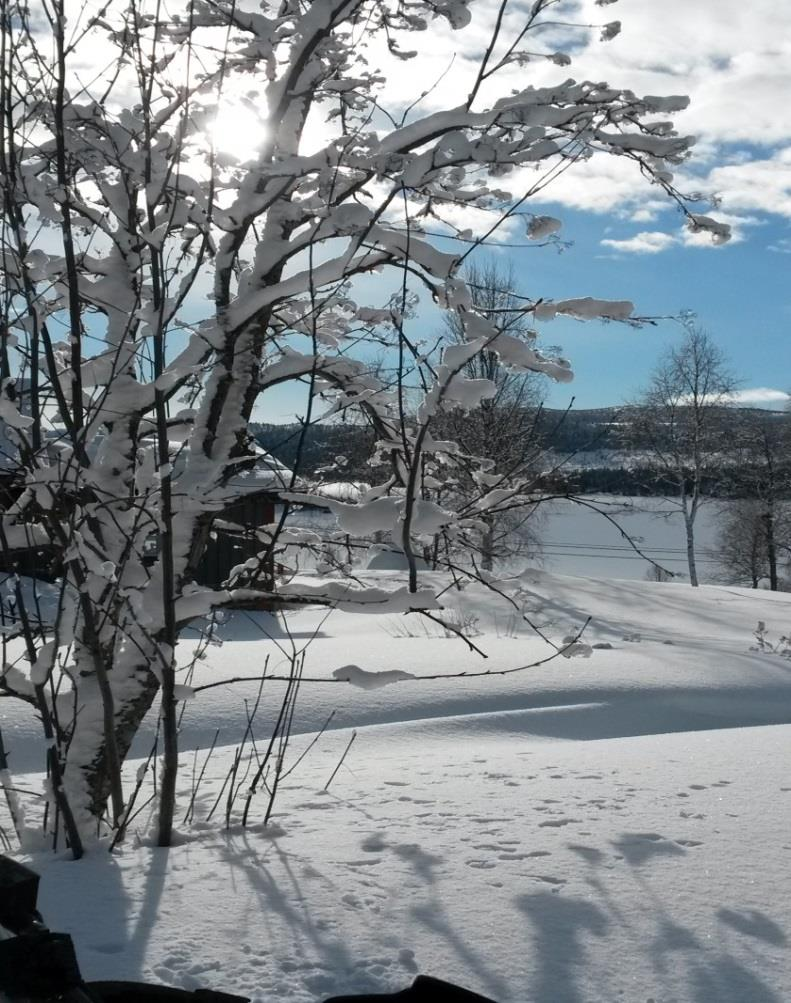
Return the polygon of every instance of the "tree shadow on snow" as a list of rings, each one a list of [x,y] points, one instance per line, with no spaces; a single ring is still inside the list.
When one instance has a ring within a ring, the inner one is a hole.
[[[518,695],[511,690],[476,694],[474,704],[464,692],[450,694],[428,708],[423,704],[410,701],[409,683],[404,684],[404,697],[398,705],[398,718],[402,729],[414,724],[416,734],[424,728],[427,720],[442,722],[440,726],[466,735],[473,717],[478,732],[508,733],[580,740],[588,740],[791,723],[791,683],[788,684],[748,685],[723,687],[634,685],[627,689],[610,685],[560,686]],[[382,723],[381,709],[362,706],[354,719],[357,727]]]
[[[700,933],[686,922],[690,904],[680,901],[670,909],[661,899],[647,873],[653,860],[686,856],[687,850],[657,833],[624,833],[610,844],[631,868],[639,887],[641,911],[637,928],[634,916],[610,894],[608,878],[611,855],[593,847],[570,842],[567,847],[590,866],[587,883],[594,892],[595,901],[546,892],[517,898],[516,904],[531,920],[538,973],[528,987],[524,997],[543,1003],[591,1003],[608,998],[606,988],[596,977],[607,978],[607,968],[593,976],[590,967],[597,958],[588,958],[587,943],[591,937],[604,937],[612,927],[628,932],[630,940],[637,934],[634,969],[640,972],[640,953],[657,975],[638,988],[637,998],[681,998],[692,1003],[783,1003],[783,998],[761,978],[767,962],[756,950],[755,940],[779,948],[789,943],[781,926],[760,909],[712,908],[723,932],[713,940],[710,932]],[[683,923],[677,916],[683,910]]]
[[[321,999],[329,995],[379,993],[401,989],[408,978],[399,978],[399,972],[382,972],[380,966],[370,964],[350,947],[336,918],[344,907],[344,891],[310,865],[283,849],[276,837],[268,839],[263,846],[244,832],[229,838],[218,856],[228,867],[229,884],[235,887],[238,880],[256,895],[245,915],[239,915],[240,928],[248,930],[253,952],[259,940],[265,951],[272,942],[290,944],[291,955],[276,959],[282,971],[293,971],[295,980],[301,981]],[[329,890],[337,905],[331,915],[324,915],[311,894],[313,882],[322,882],[321,894],[314,898],[323,903]],[[283,939],[281,923],[286,925],[290,936]]]
[[[680,845],[656,833],[626,833],[611,844],[630,865],[638,866],[657,856],[683,856],[685,852]]]
[[[281,640],[285,641],[326,637],[322,630],[306,630],[293,631],[289,629],[288,621],[279,612],[271,611],[229,609],[217,623],[214,629],[214,635],[219,641],[226,642]],[[183,632],[183,637],[197,639],[207,621],[195,620]]]
[[[146,869],[146,880],[139,897],[128,892],[121,861],[100,851],[77,862],[67,861],[48,866],[43,869],[39,908],[50,930],[72,934],[83,977],[90,979],[138,979],[145,970],[147,946],[158,916],[168,865],[168,850],[152,847]],[[79,886],[81,894],[74,894]]]
[[[610,920],[602,909],[588,900],[544,892],[519,896],[515,903],[526,915],[531,924],[534,947],[533,955],[538,959],[538,969],[534,981],[527,988],[526,999],[556,1003],[584,1003],[586,996],[583,983],[587,981],[586,968],[586,941],[590,936],[605,937],[610,926]]]
[[[400,960],[389,968],[381,962],[381,946],[377,947],[378,957],[372,961],[364,956],[372,941],[365,934],[363,945],[352,937],[358,923],[356,916],[347,926],[343,921],[344,911],[350,909],[354,914],[361,906],[352,890],[359,889],[359,882],[353,879],[345,886],[319,872],[311,863],[286,851],[276,837],[267,841],[268,851],[244,833],[229,839],[221,856],[228,867],[231,884],[239,876],[255,894],[255,905],[250,907],[248,917],[240,916],[240,927],[253,929],[266,945],[273,939],[267,936],[270,925],[286,923],[292,957],[279,959],[281,965],[294,965],[294,969],[319,969],[310,986],[321,997],[339,994],[385,993],[403,989],[417,970],[412,949],[393,950]],[[444,859],[429,853],[415,843],[389,842],[384,834],[381,838],[364,840],[359,861],[350,860],[352,872],[364,864],[386,863],[390,870],[401,866],[405,886],[429,894],[425,902],[406,908],[406,918],[415,922],[388,930],[388,921],[382,918],[382,936],[376,935],[373,942],[393,940],[394,933],[405,937],[405,948],[418,948],[423,930],[438,935],[448,948],[448,970],[432,972],[439,977],[476,983],[480,991],[491,993],[496,1000],[507,998],[507,984],[472,945],[454,928],[437,893],[436,870]],[[274,937],[276,942],[284,942],[281,929]],[[367,925],[376,924],[375,914],[366,920]],[[364,883],[374,893],[371,881]],[[328,913],[327,902],[335,903]],[[338,849],[348,853],[348,845]],[[370,853],[370,860],[361,859]]]
[[[717,913],[717,918],[723,923],[731,927],[739,933],[757,938],[773,945],[782,946],[788,944],[788,939],[778,924],[761,911],[755,909],[739,911],[722,907]]]
[[[679,601],[688,585],[651,586],[650,605],[653,623],[647,627],[644,618],[647,601],[645,592],[640,588],[641,583],[608,581],[607,585],[608,604],[606,616],[598,613],[593,616],[590,631],[596,633],[596,638],[617,641],[626,636],[640,634],[645,641],[677,640],[680,645],[693,646],[702,641],[708,649],[710,642],[730,643],[733,639],[723,635],[723,612],[721,607],[725,598],[715,594],[706,594],[702,602],[699,590],[694,607],[695,635],[689,635],[690,623],[683,625],[681,633],[673,626],[684,604]],[[534,594],[537,607],[543,616],[561,623],[584,623],[591,612],[587,608],[585,592],[578,587],[572,601],[557,595]],[[752,642],[751,627],[746,627],[744,637],[745,648]],[[784,617],[786,610],[782,603],[778,603],[778,617]],[[771,663],[774,667],[784,667],[780,659],[773,659]],[[668,626],[662,630],[655,625],[660,620]],[[768,593],[758,593],[763,599]],[[785,665],[786,671],[791,671],[791,666]]]

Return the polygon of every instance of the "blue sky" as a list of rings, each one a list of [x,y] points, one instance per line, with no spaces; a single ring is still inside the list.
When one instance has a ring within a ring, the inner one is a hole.
[[[579,22],[595,25],[619,18],[622,30],[611,42],[601,43],[596,28],[573,47],[571,67],[562,70],[548,62],[529,63],[513,83],[556,84],[563,73],[632,89],[639,94],[686,94],[692,99],[688,109],[672,117],[680,134],[698,138],[690,159],[675,172],[678,189],[716,197],[719,205],[711,214],[732,224],[733,240],[725,246],[713,246],[708,238],[686,232],[681,215],[622,158],[598,157],[567,172],[544,193],[544,203],[528,205],[533,212],[547,212],[563,220],[562,238],[572,244],[562,255],[549,248],[498,251],[512,261],[524,294],[554,298],[585,296],[633,300],[638,314],[667,315],[691,310],[724,350],[739,377],[745,402],[782,407],[791,379],[791,3],[758,0],[623,0],[604,4],[589,0],[574,0],[563,10]],[[545,341],[561,344],[577,375],[574,384],[552,387],[548,403],[563,407],[573,392],[580,407],[616,405],[639,390],[666,347],[680,332],[671,320],[637,331],[627,327],[557,320],[544,326]],[[494,15],[494,0],[474,2],[473,30],[462,35],[444,31],[429,55],[421,55],[427,81],[446,65],[451,48],[457,57],[433,100],[451,100],[460,86],[453,76],[472,63]]]
[[[547,248],[508,252],[528,296],[535,289],[552,298],[577,294],[634,301],[637,314],[662,317],[689,310],[724,350],[740,380],[745,396],[759,388],[786,392],[791,386],[791,256],[768,248],[790,233],[786,221],[769,217],[742,240],[714,248],[699,246],[676,246],[655,254],[619,253],[601,244],[601,240],[628,238],[637,228],[627,221],[613,221],[599,215],[567,210],[564,214],[564,236],[574,244],[561,254]],[[637,393],[665,348],[680,336],[680,326],[670,319],[636,329],[617,324],[579,323],[563,319],[541,326],[545,340],[559,343],[572,361],[576,376],[574,384],[550,387],[548,404],[565,407],[572,393],[579,407],[598,407],[616,404]],[[782,400],[768,401],[769,406],[783,407]],[[755,392],[755,403],[765,396]],[[674,215],[668,213],[668,230]]]
[[[619,162],[593,164],[573,177],[570,171],[547,209],[564,220],[563,236],[574,243],[562,256],[544,252],[513,252],[531,293],[533,284],[548,296],[590,295],[634,300],[637,314],[672,314],[689,309],[725,351],[740,379],[745,402],[779,407],[791,385],[791,95],[791,4],[767,0],[625,0],[604,10],[622,19],[622,33],[607,45],[589,43],[575,57],[571,71],[644,93],[690,95],[690,108],[674,118],[680,132],[698,137],[690,159],[676,175],[680,188],[718,197],[718,215],[733,224],[734,238],[727,246],[693,242],[681,232],[678,212],[667,209],[638,178],[629,178]],[[559,323],[546,327],[547,336],[559,342],[572,360],[577,377],[572,387],[554,387],[548,402],[566,404],[572,389],[580,406],[607,406],[635,393],[679,329],[672,321],[634,331],[614,325]],[[580,0],[579,13],[593,18],[602,11],[589,0]]]
[[[791,234],[788,221],[769,213],[742,238],[719,247],[678,245],[657,253],[626,253],[601,244],[606,239],[628,239],[643,228],[627,220],[567,208],[548,201],[540,208],[563,217],[563,239],[570,244],[562,251],[542,246],[485,251],[504,263],[513,265],[521,294],[556,299],[587,295],[608,299],[631,299],[637,315],[673,318],[689,311],[723,349],[739,379],[746,404],[782,408],[786,391],[791,391],[791,254],[777,249]],[[668,318],[636,328],[616,323],[581,322],[560,318],[540,326],[543,343],[557,344],[571,361],[576,377],[571,384],[546,383],[547,406],[565,408],[573,396],[576,408],[612,407],[636,396],[664,351],[682,336],[680,323]],[[269,395],[260,418],[277,422],[290,421],[303,406],[302,394],[291,386]],[[429,333],[438,325],[437,313],[421,310],[420,321]],[[678,214],[672,209],[658,219],[669,231],[678,226]]]
[[[643,94],[687,94],[692,99],[688,109],[672,117],[680,134],[698,137],[691,159],[678,169],[675,180],[679,190],[716,196],[720,207],[709,213],[731,224],[734,238],[725,246],[713,246],[707,236],[689,234],[678,211],[623,158],[598,157],[567,172],[527,208],[556,216],[564,222],[560,236],[571,244],[561,255],[551,247],[494,251],[513,264],[522,294],[547,298],[595,297],[633,300],[637,314],[659,316],[690,311],[725,351],[741,383],[743,402],[782,408],[791,378],[791,2],[728,0],[569,0],[562,10],[577,22],[596,26],[620,18],[622,30],[612,41],[601,43],[598,28],[576,36],[569,68],[542,59],[508,71],[497,87],[556,84],[569,77],[602,81]],[[614,406],[637,394],[666,347],[681,335],[679,325],[669,320],[637,330],[619,324],[579,323],[563,319],[542,326],[543,341],[560,345],[577,373],[574,383],[549,388],[549,405],[565,407],[573,393],[578,407]],[[474,0],[472,27],[460,33],[438,24],[412,41],[419,54],[407,67],[398,63],[399,85],[383,94],[398,105],[406,78],[414,91],[428,90],[421,112],[455,105],[485,42],[497,9],[497,0]],[[296,401],[283,396],[267,402],[267,417],[282,422],[296,411]],[[512,16],[517,27],[529,5],[515,0]],[[430,334],[438,320],[421,312],[419,322]]]

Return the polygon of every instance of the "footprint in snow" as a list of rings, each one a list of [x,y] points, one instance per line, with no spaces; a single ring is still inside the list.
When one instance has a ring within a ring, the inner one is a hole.
[[[415,954],[414,950],[404,948],[398,951],[398,961],[408,972],[417,972],[419,967],[415,960]]]

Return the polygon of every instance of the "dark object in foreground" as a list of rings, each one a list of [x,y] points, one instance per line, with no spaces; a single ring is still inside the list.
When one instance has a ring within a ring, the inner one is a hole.
[[[14,934],[19,934],[33,926],[41,924],[41,918],[36,909],[39,880],[39,875],[5,856],[0,855],[0,926]]]
[[[139,983],[110,981],[85,983],[82,979],[71,939],[68,935],[53,933],[46,928],[36,908],[39,877],[34,871],[0,854],[0,999],[23,1003],[191,1003],[249,1003],[249,999],[209,989],[191,991]],[[488,999],[448,983],[426,976],[418,976],[411,987],[397,993],[334,997],[325,1003],[462,1003],[494,1003]]]
[[[494,1003],[494,1001],[449,983],[430,977],[420,975],[410,988],[394,994],[380,994],[333,997],[324,1003],[385,1003],[389,1001],[399,1003]]]

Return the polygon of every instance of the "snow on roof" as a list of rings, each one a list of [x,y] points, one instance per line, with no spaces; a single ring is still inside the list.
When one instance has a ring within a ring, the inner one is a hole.
[[[259,492],[267,490],[278,491],[291,487],[292,473],[287,467],[256,444],[251,450],[256,456],[256,462],[251,468],[233,474],[226,483],[226,487],[236,494],[242,494]]]
[[[371,485],[365,482],[357,481],[353,481],[347,482],[340,481],[336,482],[330,482],[320,485],[316,488],[315,493],[323,497],[345,502],[359,502],[363,495],[371,489]]]

